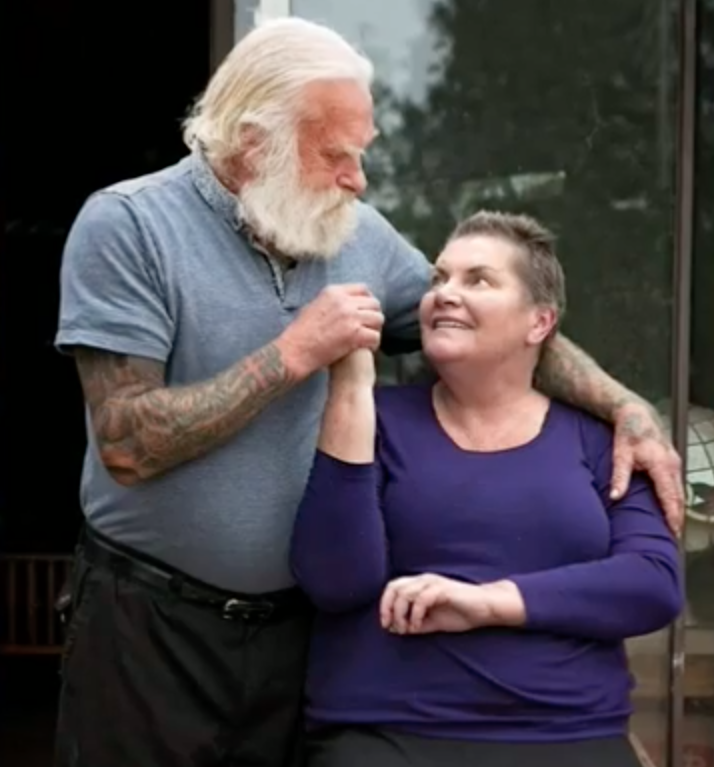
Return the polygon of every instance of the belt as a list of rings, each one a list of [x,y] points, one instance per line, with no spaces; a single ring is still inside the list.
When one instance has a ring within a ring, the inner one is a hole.
[[[153,587],[187,602],[219,611],[224,619],[261,623],[307,611],[309,602],[300,590],[295,588],[255,595],[226,591],[201,582],[161,563],[138,555],[125,547],[109,541],[97,532],[85,527],[80,543],[81,552],[89,564],[108,568],[118,574]]]

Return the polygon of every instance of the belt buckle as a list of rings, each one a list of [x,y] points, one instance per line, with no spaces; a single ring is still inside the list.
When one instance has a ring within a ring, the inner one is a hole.
[[[254,621],[267,620],[272,614],[274,606],[269,603],[255,603],[235,598],[230,598],[223,604],[222,615],[225,620],[233,620],[238,617],[242,618],[245,621]]]

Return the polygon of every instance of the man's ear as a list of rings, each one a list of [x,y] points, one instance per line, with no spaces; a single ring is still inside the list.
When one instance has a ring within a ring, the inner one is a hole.
[[[241,183],[248,181],[257,175],[261,157],[269,134],[263,127],[253,123],[242,123],[238,129],[240,150],[225,162],[225,169],[229,178],[237,180]]]
[[[240,124],[238,129],[239,135],[239,144],[246,153],[254,152],[264,146],[268,138],[268,133],[265,128],[255,123],[246,122]]]

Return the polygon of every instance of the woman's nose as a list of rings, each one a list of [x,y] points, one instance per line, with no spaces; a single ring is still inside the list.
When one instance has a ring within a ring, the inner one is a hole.
[[[453,287],[446,285],[441,285],[435,292],[435,302],[438,306],[455,305],[460,302],[460,297],[457,290],[456,292]]]

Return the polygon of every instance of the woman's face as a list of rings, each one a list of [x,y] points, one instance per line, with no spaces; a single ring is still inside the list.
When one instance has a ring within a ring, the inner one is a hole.
[[[521,354],[532,354],[548,336],[555,324],[556,314],[553,309],[535,306],[515,267],[517,259],[522,257],[515,246],[504,239],[494,235],[478,235],[451,241],[436,260],[431,288],[422,299],[420,310],[421,333],[424,352],[432,363],[462,361],[487,362],[497,363]]]

